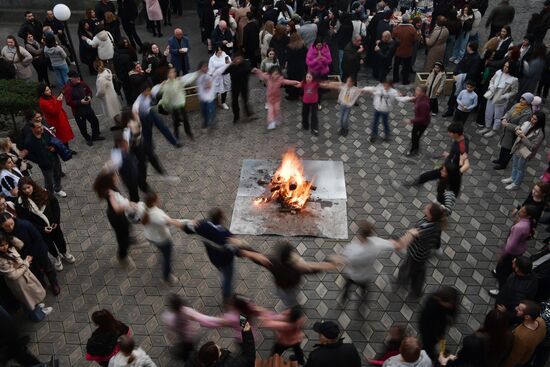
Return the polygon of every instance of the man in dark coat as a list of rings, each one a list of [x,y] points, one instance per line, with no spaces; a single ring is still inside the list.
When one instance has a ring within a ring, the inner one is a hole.
[[[25,11],[25,21],[20,27],[18,32],[18,36],[22,39],[24,43],[28,34],[32,34],[35,40],[39,42],[43,39],[43,26],[41,22],[35,19],[34,14],[30,11]]]
[[[344,53],[342,61],[342,81],[345,82],[349,76],[356,82],[358,73],[360,69],[364,49],[362,45],[362,41],[361,36],[357,36],[348,44],[344,50]]]
[[[233,36],[227,25],[226,21],[221,20],[218,24],[214,29],[212,33],[211,40],[214,51],[220,46],[227,55],[231,56],[233,47]]]
[[[252,66],[256,67],[260,60],[259,44],[259,40],[260,26],[258,22],[254,17],[254,13],[248,11],[247,16],[248,22],[245,26],[243,30],[243,47],[244,57],[249,60]]]
[[[491,12],[487,18],[485,26],[487,29],[490,25],[490,33],[489,38],[493,37],[500,31],[503,26],[509,25],[513,22],[515,15],[515,8],[509,4],[509,0],[502,0],[498,5],[493,8]]]
[[[476,86],[479,85],[483,68],[483,63],[478,51],[478,44],[474,42],[470,42],[467,47],[465,55],[455,68],[454,75],[467,74],[463,81],[472,81]],[[460,91],[455,90],[457,87],[455,82],[447,104],[448,107],[446,112],[441,116],[446,117],[453,116],[456,106],[456,97]]]
[[[376,58],[375,71],[376,77],[379,82],[384,82],[392,64],[395,52],[399,44],[397,40],[392,39],[391,33],[389,31],[385,31],[382,35],[381,40],[377,41],[374,49]]]
[[[133,48],[135,49],[137,44],[141,50],[142,47],[142,42],[136,30],[135,25],[135,21],[138,15],[138,11],[136,3],[134,0],[118,0],[118,15],[121,20],[122,26]]]
[[[361,359],[354,345],[347,343],[343,343],[343,338],[340,338],[340,330],[337,324],[331,321],[316,322],[312,329],[319,334],[319,343],[314,346],[316,349],[311,352],[307,361],[305,367],[332,367],[336,366],[357,367],[361,367]]]
[[[175,69],[178,75],[184,75],[188,73],[190,67],[189,63],[189,59],[188,55],[190,47],[190,43],[188,38],[184,36],[184,31],[180,28],[176,28],[174,31],[174,35],[168,39],[168,44],[170,52],[171,58],[171,62]]]
[[[249,87],[248,85],[250,73],[252,69],[250,62],[243,59],[242,53],[236,53],[232,63],[224,72],[223,74],[230,74],[232,87],[231,91],[232,109],[234,118],[233,119],[233,123],[237,123],[240,117],[239,94],[244,102],[243,103],[246,116],[249,120],[254,117],[248,101],[249,91]]]
[[[101,0],[96,4],[95,8],[96,16],[100,21],[104,21],[105,19],[105,13],[107,12],[111,12],[116,15],[116,9],[114,3],[113,3],[109,0]]]

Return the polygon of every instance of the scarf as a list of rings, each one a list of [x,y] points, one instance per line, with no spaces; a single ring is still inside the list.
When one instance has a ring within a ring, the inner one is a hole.
[[[32,199],[28,198],[28,210],[39,217],[45,222],[47,227],[51,226],[49,220],[44,213],[45,207],[47,206],[43,205],[43,206],[39,208],[35,202]],[[22,205],[22,200],[20,197],[18,201],[20,205],[21,203]]]
[[[527,106],[525,106],[521,103],[516,103],[513,107],[512,116],[516,116],[520,114],[526,109],[529,107]]]

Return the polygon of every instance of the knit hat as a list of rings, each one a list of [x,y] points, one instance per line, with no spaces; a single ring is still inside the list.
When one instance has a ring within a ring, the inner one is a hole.
[[[528,102],[530,105],[533,101],[535,96],[531,93],[527,92],[527,93],[522,94],[521,98],[522,98]]]
[[[533,106],[539,106],[542,102],[542,98],[538,96],[535,96],[532,101],[531,104]]]

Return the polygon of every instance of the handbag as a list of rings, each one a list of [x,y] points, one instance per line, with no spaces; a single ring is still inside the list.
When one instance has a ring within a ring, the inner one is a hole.
[[[520,148],[519,148],[517,152],[521,155],[522,158],[527,159],[532,155],[532,151],[524,145]]]
[[[51,130],[45,127],[44,126],[44,130],[48,132],[51,136],[50,137],[49,145],[53,147],[54,147],[55,151],[58,155],[63,161],[67,161],[71,159],[72,157],[72,153],[70,149],[62,142],[59,140]]]
[[[490,100],[493,96],[494,95],[494,91],[490,90],[488,90],[484,93],[483,97],[487,100]]]

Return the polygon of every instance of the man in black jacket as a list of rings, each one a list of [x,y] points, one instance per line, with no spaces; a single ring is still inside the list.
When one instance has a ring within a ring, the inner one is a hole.
[[[515,8],[509,4],[509,0],[502,0],[498,5],[493,8],[491,12],[487,18],[485,26],[487,29],[490,25],[490,33],[489,38],[494,37],[501,29],[504,26],[510,25],[513,21],[515,16]]]
[[[41,22],[35,19],[34,14],[30,11],[25,11],[25,22],[21,26],[19,30],[18,35],[24,42],[28,34],[32,34],[35,40],[39,42],[43,39],[43,27]]]
[[[243,101],[244,108],[247,118],[250,120],[255,118],[248,102],[249,91],[249,87],[248,85],[250,73],[252,69],[249,61],[243,59],[242,53],[238,52],[235,56],[231,65],[225,70],[223,74],[230,74],[232,91],[231,89],[233,117],[233,123],[237,123],[240,117],[239,94]]]
[[[37,164],[41,170],[44,178],[44,186],[49,192],[61,197],[65,197],[68,195],[62,190],[61,183],[61,163],[59,157],[51,143],[51,134],[45,131],[42,122],[42,114],[36,113],[33,120],[32,133],[27,135],[23,144],[24,149],[28,152],[27,159]]]
[[[316,349],[310,353],[305,367],[333,367],[337,366],[354,367],[361,367],[361,359],[354,345],[353,344],[343,343],[343,338],[340,338],[340,330],[337,324],[331,321],[316,322],[312,329],[319,334],[319,344],[315,345]]]
[[[472,81],[475,85],[479,85],[483,68],[483,62],[478,52],[478,44],[474,42],[470,42],[467,47],[465,55],[460,62],[456,66],[453,74],[456,76],[461,74],[465,74],[465,78],[461,78],[463,84],[467,81]],[[446,112],[441,116],[446,117],[453,116],[456,106],[456,98],[458,93],[463,89],[457,90],[457,83],[454,81],[452,91],[449,97],[447,105],[448,107]],[[462,88],[461,84],[460,88]]]
[[[400,41],[393,39],[389,31],[384,31],[381,36],[381,40],[377,41],[374,50],[376,58],[376,63],[374,69],[376,73],[376,78],[381,84],[385,81],[388,73],[392,64],[395,53]]]
[[[215,52],[219,46],[226,54],[230,56],[232,55],[233,45],[233,36],[227,25],[226,21],[221,20],[212,32],[211,41]]]
[[[142,53],[142,42],[136,30],[135,21],[138,15],[138,11],[137,6],[134,0],[118,0],[118,15],[121,20],[122,26],[133,48],[135,49],[137,44],[140,48],[139,52]]]
[[[342,81],[345,82],[349,76],[352,78],[355,84],[356,84],[358,72],[359,72],[362,60],[364,49],[362,45],[362,40],[361,36],[357,36],[345,47],[342,62]]]
[[[229,350],[220,348],[216,343],[210,341],[202,345],[198,352],[194,356],[193,355],[188,363],[190,367],[251,367],[255,366],[255,345],[253,335],[249,323],[245,322],[242,329],[242,341],[241,348],[242,352],[238,355],[233,355]]]

